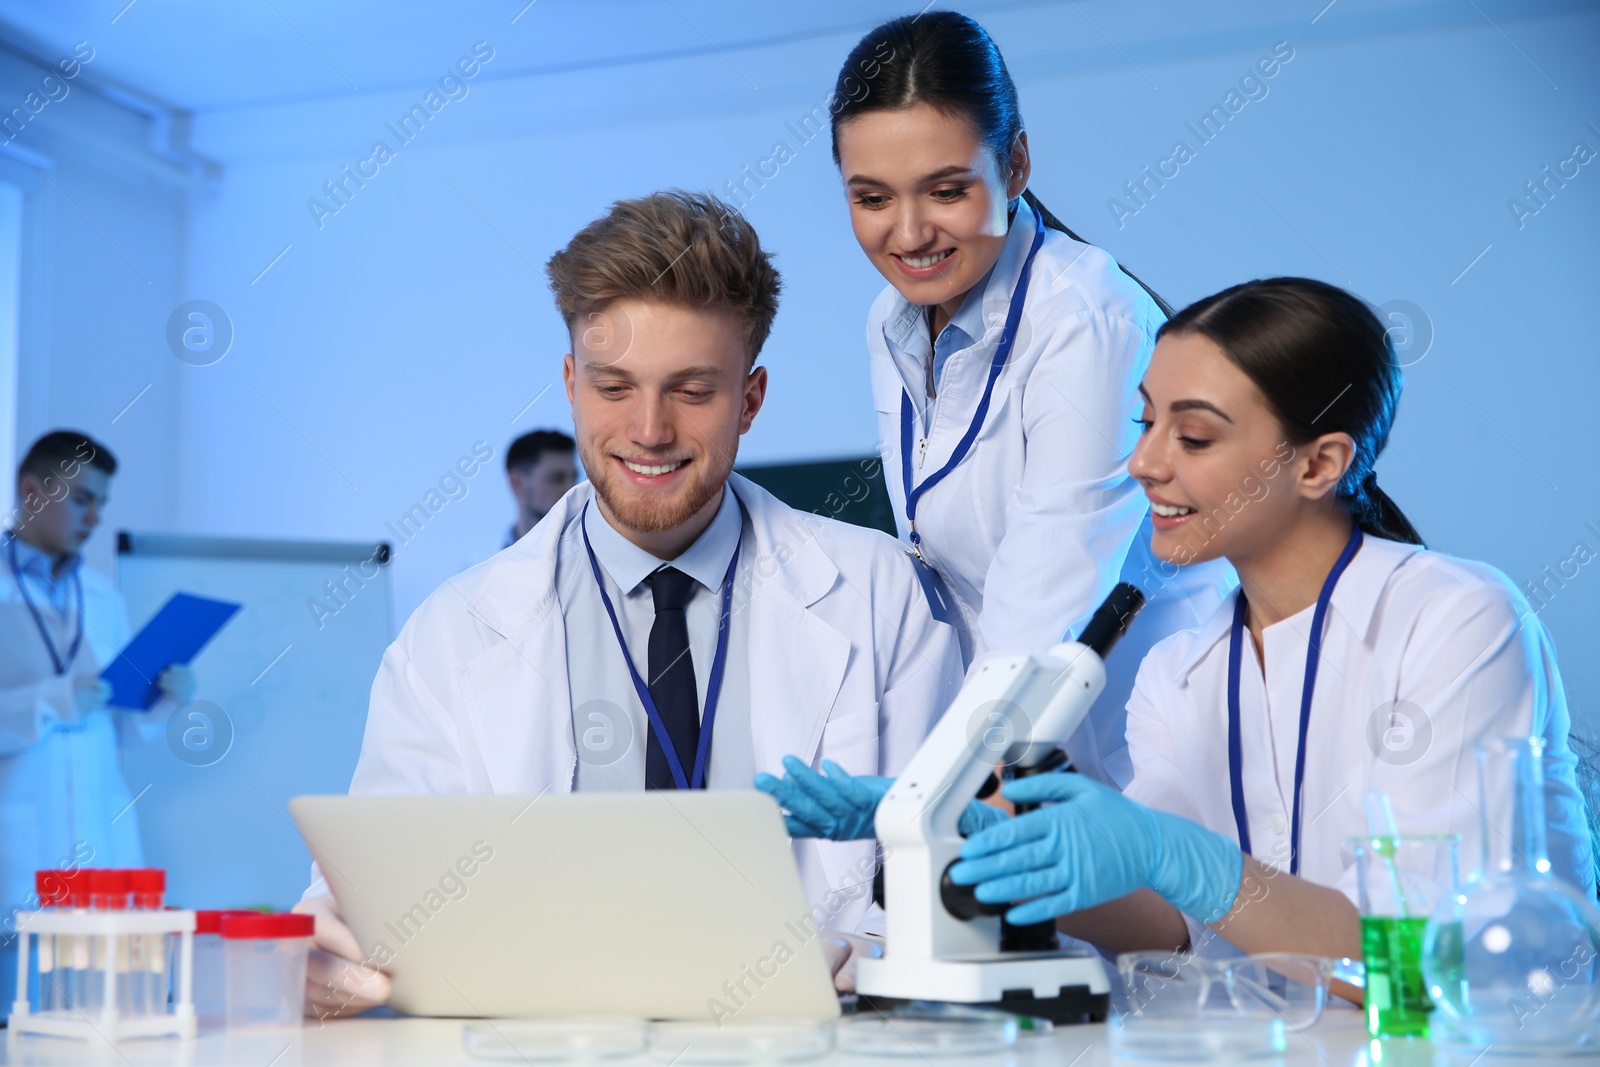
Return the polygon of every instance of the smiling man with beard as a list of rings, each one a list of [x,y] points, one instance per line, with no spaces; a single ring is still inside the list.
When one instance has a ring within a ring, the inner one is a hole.
[[[769,379],[756,361],[777,310],[780,280],[749,223],[710,196],[671,192],[618,203],[553,257],[546,269],[572,344],[562,364],[580,458],[590,480],[571,489],[527,535],[489,561],[448,581],[419,608],[385,656],[376,679],[352,793],[507,793],[661,789],[750,789],[757,772],[780,773],[787,752],[818,766],[827,758],[854,774],[892,775],[903,767],[958,690],[962,677],[956,633],[933,618],[905,551],[882,533],[797,512],[732,471],[739,443],[762,407]],[[387,977],[357,962],[363,954],[319,878],[297,909],[318,914],[316,953],[308,977],[309,1008],[316,1013],[359,1011],[388,998]],[[841,931],[871,929],[876,919],[866,887],[874,861],[874,843],[803,841],[794,847],[812,911]]]

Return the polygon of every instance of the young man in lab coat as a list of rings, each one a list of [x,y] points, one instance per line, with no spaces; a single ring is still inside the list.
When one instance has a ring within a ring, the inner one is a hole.
[[[35,870],[142,866],[137,818],[129,810],[133,800],[120,768],[119,736],[126,728],[146,733],[164,728],[166,711],[193,697],[194,677],[187,667],[172,665],[158,679],[165,697],[152,712],[126,713],[106,707],[111,688],[98,676],[130,639],[126,605],[109,578],[82,563],[81,548],[99,523],[117,465],[111,451],[79,431],[54,431],[32,444],[18,468],[16,502],[0,544],[0,817],[0,1019],[10,1014],[16,982],[15,912],[40,906],[33,892]]]
[[[448,581],[419,608],[385,656],[375,682],[352,793],[539,793],[675,787],[749,789],[757,772],[779,773],[786,752],[815,764],[828,757],[855,774],[893,774],[905,764],[959,688],[962,672],[956,633],[933,618],[906,553],[887,535],[797,512],[732,471],[739,442],[764,404],[768,372],[755,364],[777,310],[779,278],[750,225],[713,198],[674,192],[618,203],[552,258],[546,269],[573,346],[563,365],[581,462],[591,481],[571,489],[532,531],[492,559]],[[388,980],[363,953],[320,879],[297,909],[318,915],[317,945],[308,979],[308,1010],[321,1016],[362,1010],[388,998]],[[818,924],[853,932],[868,920],[875,845],[796,841],[797,862]],[[704,775],[694,773],[702,726],[711,733]]]

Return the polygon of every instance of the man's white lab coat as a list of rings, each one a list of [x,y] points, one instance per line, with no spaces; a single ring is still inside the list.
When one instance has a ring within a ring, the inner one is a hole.
[[[734,610],[747,615],[752,742],[758,769],[782,775],[781,759],[790,753],[813,765],[830,758],[853,774],[894,775],[900,771],[958,690],[964,673],[954,630],[934,620],[906,554],[894,540],[880,533],[798,512],[736,474],[729,481],[748,512],[755,565],[752,588],[735,590]],[[593,495],[591,484],[576,485],[528,536],[484,563],[446,582],[415,612],[384,657],[373,687],[362,752],[351,785],[352,794],[538,794],[570,791],[577,762],[567,670],[566,635],[554,580],[561,531]],[[819,925],[857,930],[869,911],[875,842],[794,842],[802,877]]]
[[[35,870],[87,867],[134,867],[143,865],[138,820],[120,764],[120,734],[162,727],[164,718],[112,709],[93,711],[74,724],[73,677],[98,674],[128,642],[129,626],[124,599],[106,576],[84,565],[78,570],[83,586],[84,640],[65,674],[58,675],[9,567],[0,561],[0,973],[0,1019],[9,1014],[15,976],[12,916],[16,909],[38,906],[32,899]],[[73,625],[34,592],[34,600],[58,648],[70,646]]]
[[[98,674],[127,643],[129,626],[124,600],[107,577],[84,565],[80,571],[84,595],[85,632],[82,646],[65,675],[58,676],[9,568],[0,564],[0,905],[21,905],[32,890],[35,869],[56,868],[76,858],[79,866],[116,867],[140,864],[138,821],[131,809],[117,819],[132,799],[120,769],[119,736],[123,718],[131,714],[142,720],[149,715],[104,709],[86,714],[77,725],[62,726],[73,719],[73,677]],[[52,607],[36,603],[60,648],[71,628],[57,626]],[[84,842],[93,850],[92,863],[80,855]]]

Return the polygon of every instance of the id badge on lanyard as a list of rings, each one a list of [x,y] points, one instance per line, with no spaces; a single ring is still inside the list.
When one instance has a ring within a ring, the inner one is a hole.
[[[945,583],[937,572],[917,553],[909,552],[914,561],[914,569],[935,620],[959,628],[963,626],[959,610]]]

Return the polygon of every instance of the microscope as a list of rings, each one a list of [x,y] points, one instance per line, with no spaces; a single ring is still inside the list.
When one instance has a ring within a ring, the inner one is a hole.
[[[1001,917],[1011,905],[978,902],[971,886],[957,886],[947,877],[964,842],[956,827],[968,802],[995,789],[994,768],[1007,780],[1060,771],[1069,761],[1062,749],[1105,686],[1104,659],[1145,603],[1137,587],[1121,582],[1096,611],[1078,640],[1061,643],[1045,655],[991,657],[980,664],[879,804],[874,821],[883,850],[884,900],[887,925],[883,957],[859,960],[855,987],[864,998],[938,1001],[990,1006],[1060,1022],[1103,1021],[1109,1008],[1109,982],[1097,954],[1059,947],[1054,922],[1014,926]],[[1018,805],[1018,816],[1035,805]]]

